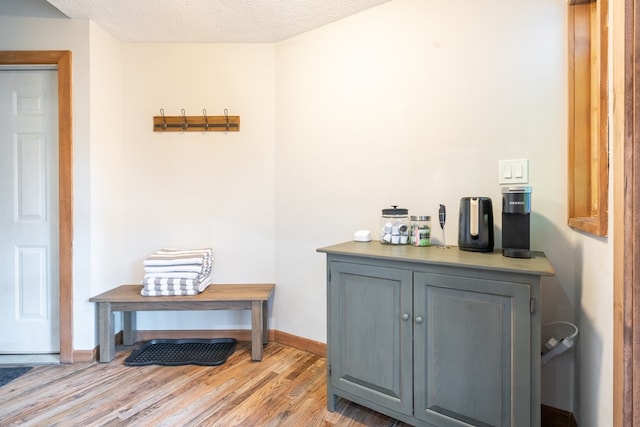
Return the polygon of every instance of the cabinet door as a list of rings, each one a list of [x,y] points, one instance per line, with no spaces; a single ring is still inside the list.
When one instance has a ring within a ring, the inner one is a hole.
[[[328,354],[330,370],[330,391],[343,391],[355,397],[377,405],[410,415],[413,410],[412,387],[412,271],[345,263],[332,262],[330,269],[329,296],[329,343]]]
[[[527,285],[464,277],[425,273],[416,273],[414,280],[415,303],[414,308],[415,384],[416,417],[437,426],[471,425],[476,426],[528,426],[530,422],[531,359],[530,352],[530,287]]]

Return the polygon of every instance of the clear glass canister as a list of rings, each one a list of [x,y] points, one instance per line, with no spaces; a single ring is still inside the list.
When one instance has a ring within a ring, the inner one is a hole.
[[[430,246],[431,220],[431,216],[411,216],[411,232],[410,239],[411,245],[416,246],[422,247],[426,246]]]
[[[391,206],[393,208],[383,209],[380,225],[380,242],[384,244],[388,244],[405,245],[410,243],[410,229],[411,225],[409,220],[408,209],[401,208],[397,208],[397,206]]]

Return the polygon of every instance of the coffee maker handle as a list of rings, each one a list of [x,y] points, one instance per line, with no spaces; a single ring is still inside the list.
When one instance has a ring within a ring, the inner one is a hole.
[[[478,208],[479,202],[479,198],[471,198],[470,201],[469,225],[469,232],[472,237],[477,237],[479,233],[479,226],[478,221],[479,215]]]

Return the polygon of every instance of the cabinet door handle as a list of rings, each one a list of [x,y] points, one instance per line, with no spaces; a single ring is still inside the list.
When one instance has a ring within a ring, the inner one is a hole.
[[[417,316],[415,319],[415,322],[419,324],[421,324],[423,322],[423,318],[421,316]]]
[[[408,313],[404,313],[402,316],[402,318],[405,322],[406,321],[409,319],[409,315]]]

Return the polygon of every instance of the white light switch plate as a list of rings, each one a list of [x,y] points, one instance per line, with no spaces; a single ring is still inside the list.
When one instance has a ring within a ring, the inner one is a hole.
[[[499,184],[522,184],[529,182],[528,159],[512,159],[510,160],[499,160]]]

